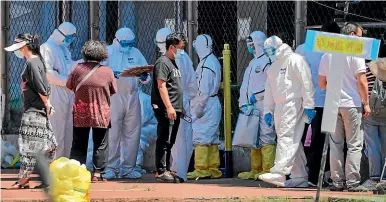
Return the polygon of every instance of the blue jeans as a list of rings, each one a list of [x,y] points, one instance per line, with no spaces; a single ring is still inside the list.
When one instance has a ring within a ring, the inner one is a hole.
[[[370,179],[377,180],[381,179],[380,178],[384,163],[385,163],[386,153],[386,125],[380,125],[373,121],[370,123],[366,121],[365,122],[364,126],[365,140],[366,146],[368,153],[369,164],[370,170]]]

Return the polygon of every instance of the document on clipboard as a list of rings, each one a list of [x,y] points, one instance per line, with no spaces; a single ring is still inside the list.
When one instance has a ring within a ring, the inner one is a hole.
[[[154,65],[148,65],[144,66],[139,66],[135,67],[122,71],[122,73],[118,76],[123,77],[138,77],[143,73],[151,73],[153,71]]]

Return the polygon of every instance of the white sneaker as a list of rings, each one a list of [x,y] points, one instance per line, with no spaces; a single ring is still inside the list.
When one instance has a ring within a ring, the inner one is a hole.
[[[260,181],[261,180],[268,183],[273,184],[277,186],[285,187],[286,176],[284,175],[268,173],[265,174],[259,176]]]
[[[307,188],[309,185],[307,180],[303,178],[293,178],[295,179],[290,179],[285,182],[285,187],[293,188],[297,187],[298,188]]]

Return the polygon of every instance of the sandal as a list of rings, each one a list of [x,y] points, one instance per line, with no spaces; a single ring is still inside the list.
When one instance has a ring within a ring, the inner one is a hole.
[[[15,182],[11,187],[7,188],[7,190],[13,190],[24,189],[28,189],[30,188],[29,183],[29,181],[25,182],[27,183],[21,184],[19,182]]]
[[[91,181],[92,183],[103,182],[107,182],[107,179],[103,178],[103,175],[100,175],[99,179],[97,176],[93,175]]]

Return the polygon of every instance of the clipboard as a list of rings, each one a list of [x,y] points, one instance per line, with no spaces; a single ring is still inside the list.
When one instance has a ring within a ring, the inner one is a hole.
[[[149,73],[153,72],[154,66],[155,65],[148,65],[144,66],[139,66],[128,69],[123,71],[119,76],[122,77],[138,77],[143,73]]]

